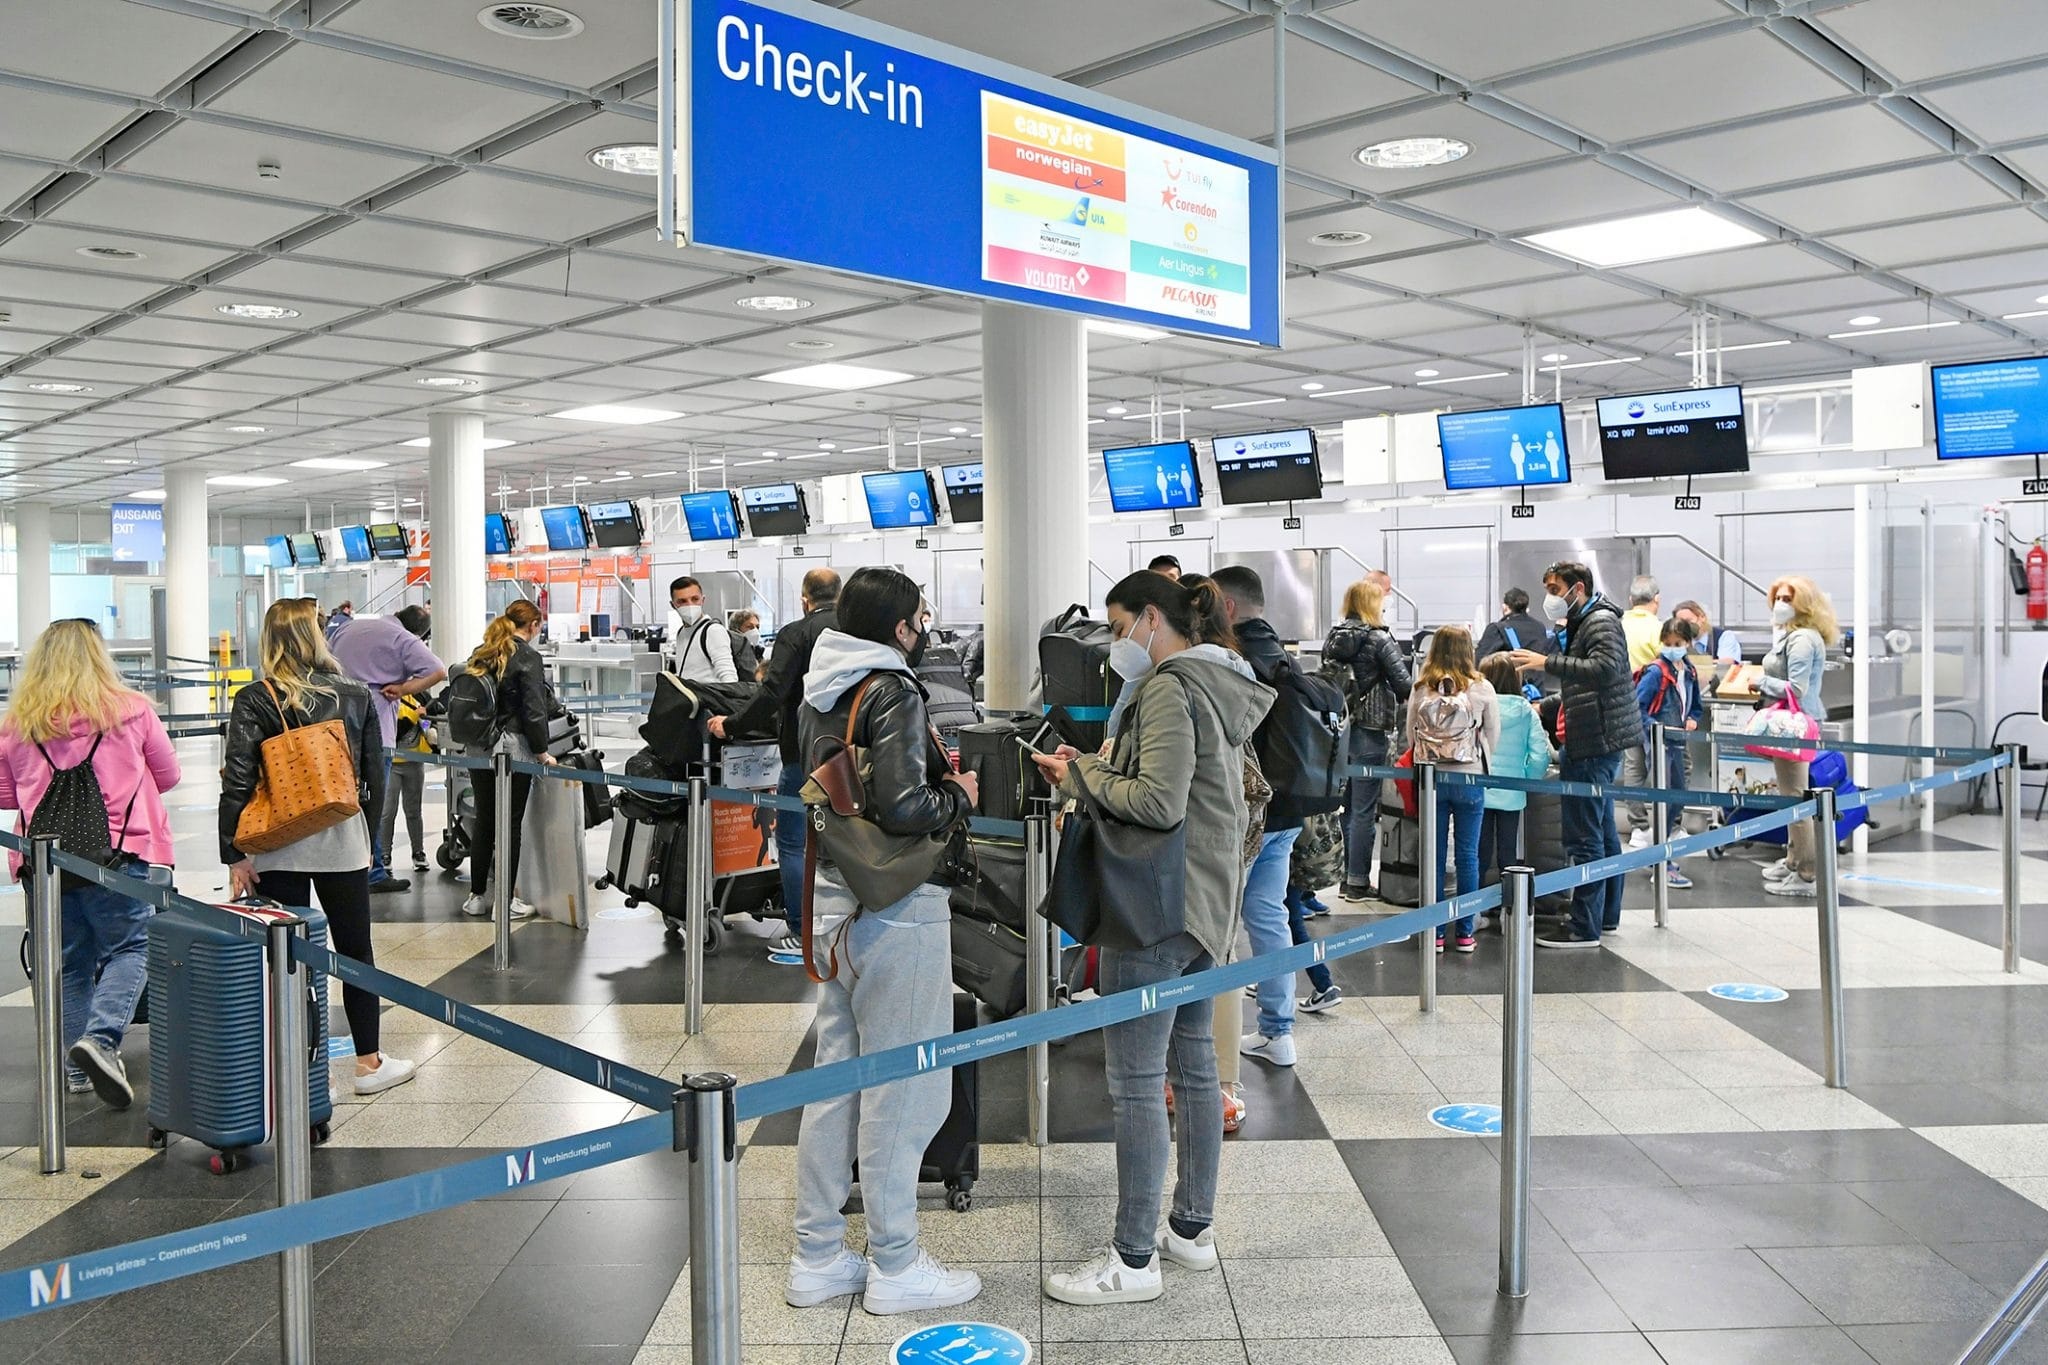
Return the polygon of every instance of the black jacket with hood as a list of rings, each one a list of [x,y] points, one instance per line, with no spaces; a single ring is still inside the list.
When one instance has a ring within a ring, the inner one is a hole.
[[[1412,690],[1413,680],[1409,667],[1391,633],[1384,626],[1369,626],[1356,616],[1335,625],[1325,639],[1323,656],[1326,661],[1350,667],[1352,677],[1350,696],[1354,699],[1365,697],[1383,680],[1391,687],[1396,700],[1404,708]]]
[[[1564,717],[1564,757],[1576,761],[1617,753],[1643,743],[1643,731],[1633,687],[1626,637],[1619,608],[1598,593],[1568,614],[1555,649],[1548,655],[1544,670],[1560,684]]]
[[[726,730],[728,737],[772,733],[778,734],[782,762],[786,765],[800,762],[803,752],[798,712],[803,703],[804,683],[818,638],[826,631],[837,628],[836,602],[827,602],[778,630],[760,688],[749,703],[727,719]]]
[[[851,742],[863,750],[872,768],[867,791],[870,818],[888,834],[935,834],[973,815],[965,789],[944,779],[954,771],[927,718],[923,690],[901,653],[892,647],[828,629],[819,636],[813,650],[812,665],[804,680],[804,700],[799,713],[803,762],[808,763],[816,741],[823,737],[844,738],[855,698],[864,679],[875,678],[862,700]]]

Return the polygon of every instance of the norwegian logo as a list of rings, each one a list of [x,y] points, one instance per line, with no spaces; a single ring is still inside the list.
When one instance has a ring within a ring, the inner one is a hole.
[[[30,1307],[38,1307],[58,1302],[68,1301],[72,1296],[71,1267],[68,1261],[57,1263],[53,1272],[47,1275],[41,1267],[31,1271],[30,1290]]]
[[[535,1151],[530,1149],[522,1155],[517,1153],[507,1154],[505,1158],[507,1183],[508,1188],[533,1182],[536,1177]]]

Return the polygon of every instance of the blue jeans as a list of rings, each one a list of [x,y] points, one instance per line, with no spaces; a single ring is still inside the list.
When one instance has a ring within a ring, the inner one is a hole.
[[[1176,1137],[1178,1167],[1171,1214],[1185,1223],[1207,1225],[1213,1221],[1222,1139],[1221,1093],[1212,1029],[1213,1001],[1202,999],[1104,1028],[1106,1074],[1112,1105],[1118,1192],[1114,1245],[1127,1257],[1152,1256],[1170,1139]],[[1100,954],[1099,989],[1104,996],[1171,981],[1209,968],[1212,959],[1191,934],[1185,933],[1148,949],[1128,951],[1104,948]],[[1170,1067],[1175,1093],[1174,1133],[1159,1097]]]
[[[1247,875],[1243,901],[1243,916],[1253,955],[1257,956],[1292,947],[1285,901],[1293,847],[1301,831],[1297,828],[1267,832],[1262,836],[1259,852]],[[1291,1034],[1295,1004],[1293,972],[1259,982],[1255,988],[1259,1007],[1258,1031],[1268,1038]]]
[[[373,885],[390,878],[388,840],[382,831],[387,828],[380,809],[380,818],[371,827],[373,850],[372,864],[369,870],[369,882]],[[387,744],[381,769],[372,789],[381,794],[384,802],[393,800],[390,792],[392,765],[390,750]]]
[[[803,872],[806,837],[805,814],[800,810],[777,810],[774,835],[777,852],[785,918],[791,933],[800,936],[802,931],[803,889]],[[780,795],[792,797],[800,794],[807,776],[799,762],[784,762],[776,788]]]
[[[1563,840],[1566,854],[1573,865],[1582,865],[1621,854],[1622,848],[1611,798],[1560,797]],[[1578,887],[1574,894],[1571,913],[1572,925],[1579,935],[1597,940],[1603,932],[1620,926],[1624,880],[1616,877]],[[1586,759],[1564,759],[1559,767],[1562,781],[1612,785],[1620,772],[1622,756],[1619,752]]]
[[[1290,942],[1295,945],[1306,943],[1311,938],[1306,929],[1308,913],[1306,902],[1308,893],[1300,888],[1290,886],[1285,897]],[[1306,970],[1313,989],[1318,993],[1331,989],[1332,979],[1328,966],[1322,963],[1313,963]]]
[[[1441,783],[1436,790],[1438,809],[1436,851],[1439,899],[1451,894],[1451,871],[1455,868],[1457,894],[1462,895],[1480,889],[1479,852],[1484,809],[1484,788],[1459,783]],[[1455,932],[1462,936],[1472,936],[1477,916],[1465,916],[1455,922]],[[1455,864],[1450,860],[1454,849]]]
[[[153,907],[96,884],[65,891],[61,895],[62,959],[62,1027],[67,1046],[87,1036],[118,1052],[146,984],[147,930]],[[132,864],[125,870],[136,879],[168,884],[168,868],[159,873],[146,864]]]
[[[1346,846],[1346,884],[1360,887],[1369,884],[1382,788],[1382,779],[1353,778],[1348,781],[1344,827]],[[1388,756],[1388,738],[1385,732],[1354,728],[1350,733],[1349,758],[1352,765],[1384,766]]]

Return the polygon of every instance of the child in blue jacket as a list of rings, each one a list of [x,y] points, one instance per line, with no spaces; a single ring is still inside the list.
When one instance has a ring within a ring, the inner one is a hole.
[[[1636,680],[1636,697],[1645,728],[1646,744],[1651,725],[1662,725],[1673,731],[1696,731],[1704,715],[1698,674],[1688,657],[1696,633],[1692,622],[1673,616],[1662,624],[1659,655],[1639,671]],[[1688,788],[1687,745],[1684,739],[1666,736],[1668,789],[1681,790]],[[1688,889],[1692,885],[1674,862],[1667,864],[1667,885],[1675,889]],[[1676,825],[1676,811],[1669,812],[1667,831]]]

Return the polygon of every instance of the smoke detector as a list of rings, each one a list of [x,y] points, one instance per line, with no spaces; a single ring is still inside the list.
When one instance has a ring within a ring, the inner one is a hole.
[[[109,245],[90,245],[75,248],[75,254],[92,259],[112,261],[132,262],[145,259],[145,253],[127,248]]]
[[[1370,233],[1357,230],[1330,230],[1312,235],[1308,240],[1312,245],[1333,247],[1360,245],[1370,242],[1372,238]]]
[[[577,15],[555,6],[537,3],[503,3],[484,6],[477,14],[478,22],[488,30],[499,35],[528,40],[552,40],[570,38],[582,32],[585,24]]]

